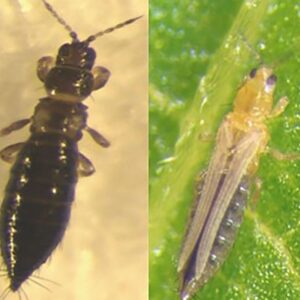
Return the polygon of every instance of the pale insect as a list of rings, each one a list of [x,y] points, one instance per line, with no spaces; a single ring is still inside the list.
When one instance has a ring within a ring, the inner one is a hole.
[[[260,155],[266,151],[266,147],[270,137],[265,122],[267,118],[278,116],[283,112],[288,102],[286,97],[281,98],[273,109],[273,94],[276,83],[276,78],[271,69],[264,66],[258,69],[253,69],[239,89],[235,98],[233,111],[227,115],[218,130],[215,149],[207,170],[197,188],[197,197],[182,247],[178,265],[178,271],[180,278],[180,295],[182,300],[188,299],[212,277],[224,261],[234,241],[238,228],[242,221],[250,184],[258,168]]]

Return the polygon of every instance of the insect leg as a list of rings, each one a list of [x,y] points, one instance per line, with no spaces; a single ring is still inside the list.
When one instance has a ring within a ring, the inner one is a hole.
[[[201,171],[197,176],[196,180],[195,181],[195,198],[191,207],[191,209],[189,215],[189,220],[187,223],[185,235],[186,236],[188,232],[194,217],[198,204],[203,188],[205,177],[207,173],[206,169],[205,171]],[[183,271],[179,268],[178,267],[178,272],[182,272]]]
[[[200,133],[198,136],[198,137],[200,141],[205,143],[206,142],[211,142],[215,140],[215,135],[206,131],[207,132]]]
[[[251,199],[254,205],[255,207],[257,203],[260,198],[262,185],[262,180],[258,177],[257,176],[254,180],[254,188],[253,195],[250,197],[253,199]]]
[[[206,169],[205,171],[202,171],[197,175],[196,180],[196,191],[198,197],[200,195],[203,188],[204,180],[207,173]]]
[[[22,147],[24,144],[24,142],[20,143],[18,143],[11,145],[10,145],[6,147],[0,151],[0,158],[4,161],[9,163],[13,163],[15,161],[16,155]]]
[[[283,97],[279,99],[279,100],[274,107],[272,111],[268,117],[269,118],[274,118],[278,116],[283,113],[286,108],[287,104],[288,106],[288,101],[287,97]]]
[[[4,128],[0,130],[0,136],[8,135],[9,134],[14,131],[18,130],[22,128],[28,124],[30,123],[31,119],[28,118],[26,119],[19,120],[13,123],[7,127]]]
[[[85,130],[86,130],[97,144],[101,145],[101,146],[106,148],[110,146],[110,142],[102,135],[97,131],[87,126],[86,126]]]
[[[84,177],[92,175],[95,171],[95,169],[91,161],[81,153],[79,153],[79,165],[77,171],[78,171],[78,175]]]
[[[298,153],[283,153],[280,151],[279,150],[267,147],[265,152],[269,152],[275,159],[280,160],[296,160],[300,159],[300,154]],[[281,97],[273,109],[270,115],[269,114],[269,118],[273,118],[278,116],[283,113],[286,108],[288,104],[288,100],[287,97]]]
[[[280,151],[276,149],[272,148],[267,148],[267,150],[275,159],[283,161],[284,160],[296,160],[300,159],[300,154],[298,153],[293,152],[289,153],[283,153]]]
[[[107,82],[110,76],[110,71],[106,68],[101,66],[97,66],[92,69],[92,72],[94,80],[93,86],[93,90],[96,90],[102,88]]]
[[[55,60],[53,57],[49,56],[44,56],[38,60],[37,73],[38,78],[43,82],[45,81],[46,77],[49,72],[53,67],[55,64]]]

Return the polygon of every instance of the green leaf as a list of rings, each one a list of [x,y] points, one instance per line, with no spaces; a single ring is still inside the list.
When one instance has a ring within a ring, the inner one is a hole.
[[[300,5],[295,1],[207,1],[151,1],[150,12],[150,229],[150,300],[179,299],[176,266],[193,197],[196,177],[207,166],[213,147],[214,141],[205,141],[203,137],[207,135],[214,136],[224,116],[230,111],[236,91],[246,74],[261,63],[273,67],[278,79],[274,101],[286,95],[290,102],[285,112],[277,118],[268,122],[271,138],[269,146],[284,152],[300,152],[299,62],[300,30]],[[263,181],[259,202],[255,203],[250,199],[244,220],[233,248],[224,264],[216,275],[196,294],[195,299],[215,300],[254,299],[273,299],[277,300],[300,299],[300,161],[278,161],[269,155],[264,155],[260,161],[258,175]]]

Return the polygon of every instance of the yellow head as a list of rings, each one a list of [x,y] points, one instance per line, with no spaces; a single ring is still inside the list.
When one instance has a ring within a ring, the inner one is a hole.
[[[265,117],[270,114],[273,104],[273,93],[275,88],[276,82],[276,77],[273,73],[272,69],[265,67],[260,67],[262,68],[252,70],[238,91],[236,98],[234,102],[234,112],[238,113],[245,114],[252,118],[256,118],[260,119]]]

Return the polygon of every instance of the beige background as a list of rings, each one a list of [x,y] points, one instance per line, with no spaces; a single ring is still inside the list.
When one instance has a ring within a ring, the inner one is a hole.
[[[96,175],[79,180],[70,224],[63,242],[50,259],[35,275],[56,281],[59,285],[36,279],[50,289],[50,293],[30,281],[23,286],[30,300],[50,299],[65,300],[81,300],[85,299],[106,300],[140,300],[147,299],[147,124],[147,4],[145,0],[70,0],[66,1],[50,0],[54,7],[77,32],[80,38],[84,38],[100,30],[114,25],[129,18],[144,14],[143,18],[135,23],[97,40],[92,45],[98,53],[97,64],[107,67],[112,73],[109,83],[103,89],[93,93],[93,97],[84,102],[89,106],[89,125],[103,133],[112,143],[111,148],[104,149],[96,145],[87,134],[80,143],[80,150],[92,160],[97,170]],[[14,121],[31,115],[39,97],[45,95],[42,86],[35,74],[37,60],[44,55],[55,55],[57,48],[69,39],[68,35],[38,0],[1,0],[0,21],[0,85],[1,93],[0,128]],[[24,140],[28,137],[28,128],[0,139],[0,147]],[[2,192],[8,178],[9,168],[7,164],[0,162],[0,188]],[[5,278],[0,278],[0,293],[7,285]],[[7,299],[18,299],[18,295],[10,294]]]

